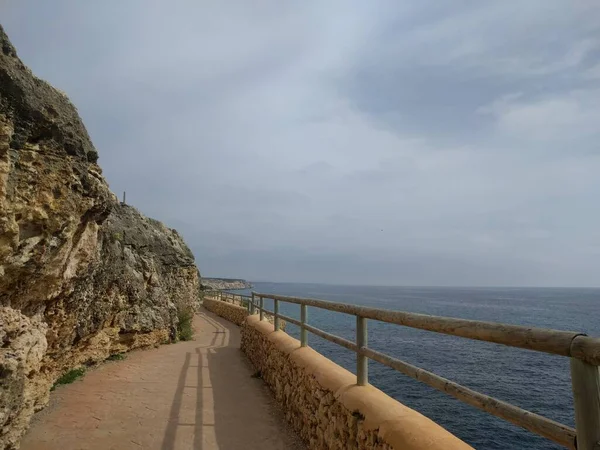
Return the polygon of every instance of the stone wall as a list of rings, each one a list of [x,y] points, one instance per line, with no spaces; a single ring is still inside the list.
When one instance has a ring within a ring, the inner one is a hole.
[[[273,326],[265,321],[260,322],[257,316],[250,316],[242,325],[242,348],[265,382],[273,392],[276,399],[282,407],[287,420],[311,449],[360,450],[366,449],[395,450],[463,450],[471,447],[419,413],[403,405],[372,386],[356,386],[356,376],[309,348],[301,348],[299,342],[282,331],[274,332]]]
[[[248,315],[247,308],[220,300],[205,299],[204,299],[202,304],[206,309],[214,313],[239,326],[242,325]],[[267,323],[274,324],[274,318],[271,314],[265,313],[265,319]],[[281,319],[280,322],[280,329],[285,332],[286,326],[286,322]],[[255,317],[259,318],[258,309],[255,313]]]
[[[203,306],[208,310],[229,321],[234,323],[239,326],[244,322],[248,313],[247,309],[244,307],[218,300],[204,299]]]

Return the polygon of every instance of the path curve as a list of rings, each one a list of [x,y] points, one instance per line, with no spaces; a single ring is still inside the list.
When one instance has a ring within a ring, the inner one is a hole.
[[[130,450],[188,450],[235,450],[239,449],[282,450],[299,450],[304,448],[296,436],[288,427],[263,381],[251,377],[253,370],[239,348],[240,334],[237,326],[203,309],[194,319],[196,334],[194,341],[162,346],[156,349],[131,352],[124,361],[109,362],[91,371],[80,381],[58,388],[52,395],[50,405],[35,416],[30,429],[22,441],[21,450]]]

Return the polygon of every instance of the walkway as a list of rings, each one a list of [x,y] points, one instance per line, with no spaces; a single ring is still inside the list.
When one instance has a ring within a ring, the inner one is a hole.
[[[110,450],[146,449],[167,450],[234,450],[238,449],[283,450],[303,449],[294,433],[290,431],[262,381],[251,377],[253,370],[239,349],[240,338],[238,327],[204,310],[195,319],[196,337],[194,341],[162,346],[158,349],[131,352],[124,361],[109,362],[88,373],[83,380],[59,388],[53,393],[50,405],[36,416],[28,433],[22,441],[21,450]]]

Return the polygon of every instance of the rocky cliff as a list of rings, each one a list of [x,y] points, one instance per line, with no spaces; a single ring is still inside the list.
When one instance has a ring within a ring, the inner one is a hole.
[[[211,278],[202,278],[201,282],[202,286],[208,289],[221,290],[235,290],[250,289],[253,287],[252,284],[247,281],[240,279]]]
[[[72,367],[104,360],[111,354],[135,348],[155,345],[173,338],[176,331],[179,312],[195,307],[199,285],[199,275],[191,253],[177,232],[143,216],[132,207],[120,204],[110,191],[97,164],[98,155],[75,108],[64,94],[34,76],[18,58],[15,50],[0,26],[0,449],[15,449],[33,413],[45,405],[53,382]]]

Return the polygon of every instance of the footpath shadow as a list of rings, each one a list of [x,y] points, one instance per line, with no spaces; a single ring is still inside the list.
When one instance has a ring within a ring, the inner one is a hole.
[[[212,391],[212,387],[207,385],[206,374],[209,364],[206,354],[229,343],[229,329],[204,313],[201,313],[203,326],[214,328],[213,336],[208,344],[197,346],[194,352],[187,352],[184,363],[181,368],[177,386],[171,406],[168,424],[162,443],[161,450],[179,450],[177,443],[177,433],[180,428],[187,427],[194,427],[193,448],[197,450],[209,449],[213,446],[205,446],[205,428],[210,427],[214,428],[214,421],[205,420],[205,398],[207,391]],[[181,422],[180,417],[185,391],[190,388],[195,390],[196,413],[194,423]],[[191,386],[188,380],[189,370],[196,368],[197,377],[195,382]]]
[[[292,450],[305,448],[294,434],[290,432],[281,411],[268,388],[261,379],[252,377],[255,370],[240,349],[240,332],[237,326],[227,322],[221,324],[228,330],[230,337],[228,345],[217,347],[208,353],[208,365],[214,399],[215,435],[220,450]]]
[[[178,384],[171,407],[169,423],[166,430],[161,450],[193,449],[198,450],[287,450],[304,448],[287,429],[283,418],[263,381],[252,377],[253,369],[240,350],[240,327],[204,310],[200,315],[204,330],[201,340],[205,343],[191,348],[181,368]],[[181,420],[182,408],[189,418],[191,403],[195,403],[195,415],[190,424]],[[188,427],[193,427],[193,437],[191,431]]]
[[[167,427],[161,448],[163,450],[175,450],[175,444],[177,429],[179,425],[178,421],[179,417],[179,412],[181,408],[186,376],[190,365],[191,353],[187,352],[185,361],[181,369],[177,387],[171,407]]]

